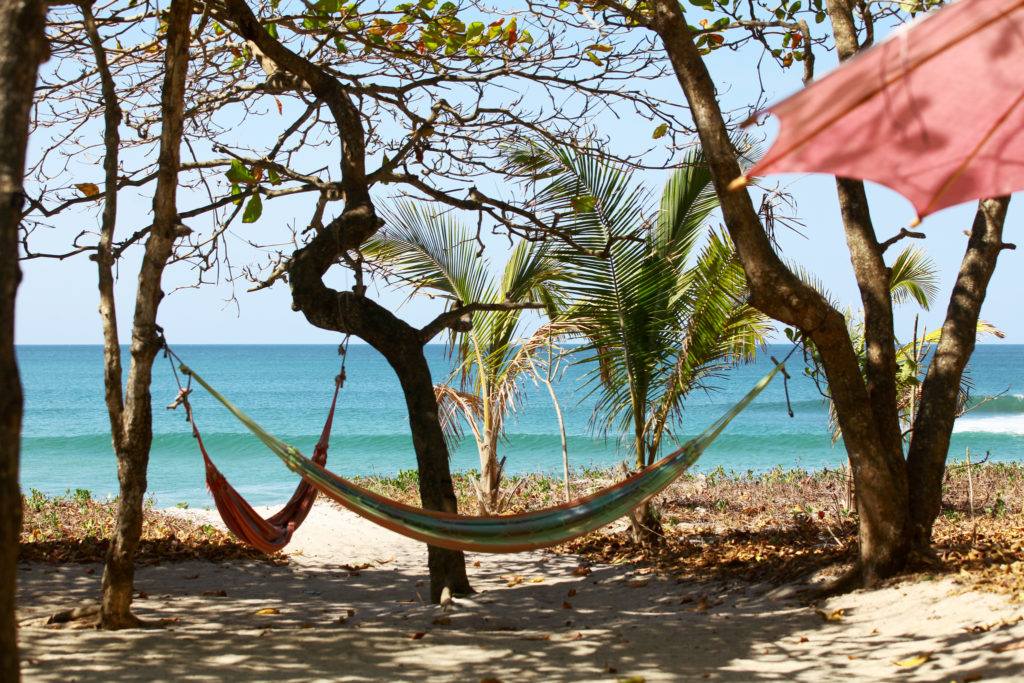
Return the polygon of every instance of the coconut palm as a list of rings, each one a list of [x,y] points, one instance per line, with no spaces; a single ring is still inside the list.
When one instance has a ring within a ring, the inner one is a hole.
[[[552,257],[562,264],[564,281],[560,289],[569,305],[562,308],[556,319],[573,323],[584,344],[575,355],[595,367],[589,376],[596,397],[595,424],[600,429],[625,435],[638,469],[654,463],[666,441],[672,441],[688,393],[699,388],[709,388],[726,367],[752,357],[769,329],[770,321],[746,303],[745,277],[726,234],[708,229],[708,218],[718,204],[700,150],[693,151],[665,187],[658,209],[653,208],[646,193],[632,184],[630,174],[596,154],[580,154],[558,147],[523,143],[509,154],[517,170],[541,178],[535,201],[538,208],[550,212],[556,233],[564,236],[566,244],[552,249]],[[645,506],[638,527],[657,529],[651,506]],[[649,540],[652,535],[637,528],[639,536]]]
[[[463,325],[451,330],[448,346],[458,362],[449,380],[435,386],[442,426],[450,437],[460,437],[464,422],[475,439],[480,459],[480,478],[473,480],[481,512],[494,515],[505,506],[499,491],[505,459],[497,456],[507,417],[519,402],[521,374],[531,369],[528,355],[545,343],[544,337],[520,343],[523,309],[508,306],[530,303],[554,305],[553,264],[544,245],[523,241],[514,247],[497,283],[479,249],[474,233],[446,214],[438,214],[411,202],[401,202],[385,216],[387,226],[363,249],[375,262],[414,286],[414,291],[447,298],[449,308],[480,303],[493,309],[468,313]]]

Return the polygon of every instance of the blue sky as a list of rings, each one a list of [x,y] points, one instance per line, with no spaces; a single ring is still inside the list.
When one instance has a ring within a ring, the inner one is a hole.
[[[189,287],[195,279],[187,264],[175,264],[165,275],[165,291],[172,292],[161,305],[159,319],[171,343],[337,343],[338,334],[315,329],[291,308],[286,284],[249,294],[244,283]],[[20,344],[97,344],[102,342],[95,266],[84,254],[64,261],[42,259],[23,262],[23,280],[19,290],[16,313],[16,342]],[[843,236],[832,178],[825,176],[778,176],[765,179],[766,184],[781,183],[797,202],[793,213],[803,223],[802,236],[784,231],[778,235],[786,257],[807,267],[821,278],[836,299],[857,309],[859,300]],[[967,239],[963,232],[971,227],[974,204],[955,207],[926,218],[920,228],[929,238],[914,243],[923,246],[940,267],[942,277],[937,305],[927,313],[910,304],[897,311],[897,334],[909,340],[915,313],[921,312],[921,326],[931,330],[940,325]],[[1024,321],[1018,314],[1018,282],[1024,256],[1022,250],[1002,252],[981,317],[1006,333],[1006,343],[1024,343]],[[754,95],[749,78],[749,57],[718,50],[708,59],[727,108],[747,104]],[[908,201],[883,187],[869,187],[873,219],[881,240],[895,234],[915,216]],[[61,249],[82,229],[98,229],[99,216],[95,206],[77,216],[65,219],[55,231],[34,236],[35,249]],[[118,286],[121,340],[128,340],[140,249],[136,249],[120,266]],[[371,291],[371,295],[393,308],[403,305],[399,313],[411,323],[421,326],[441,310],[439,301],[420,298],[407,303],[402,293]],[[799,68],[783,72],[768,64],[762,76],[772,102],[801,87]],[[638,144],[649,145],[649,125],[618,119],[610,134],[627,144],[634,138]],[[302,225],[308,208],[293,204],[290,216],[285,205],[271,209],[269,202],[263,225],[286,222]],[[122,203],[122,217],[149,214],[149,205],[142,197]],[[236,266],[258,256],[239,239],[232,246],[232,261]],[[1007,221],[1007,240],[1013,242],[1020,217],[1019,198],[1013,201]],[[348,288],[352,284],[347,274],[337,268],[328,276],[331,287]],[[668,174],[648,173],[644,179],[655,193]],[[679,97],[677,84],[668,80],[660,97]],[[818,76],[828,70],[830,55],[819,55]],[[483,190],[490,184],[497,193],[502,185],[496,178],[479,183]],[[773,137],[772,122],[754,133]],[[498,248],[492,258],[502,258]],[[236,294],[238,303],[227,301]]]

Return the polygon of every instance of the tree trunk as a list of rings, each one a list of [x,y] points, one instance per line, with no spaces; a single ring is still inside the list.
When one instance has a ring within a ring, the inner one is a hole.
[[[23,398],[14,347],[14,317],[16,292],[21,276],[18,264],[18,234],[24,199],[23,182],[30,113],[38,67],[49,55],[44,31],[46,4],[38,0],[0,0],[0,680],[15,682],[20,679],[15,612],[18,547],[22,518],[22,501],[19,484],[19,456]]]
[[[416,329],[408,328],[415,336],[405,343],[378,349],[386,357],[399,378],[406,400],[418,469],[421,500],[426,509],[457,513],[457,501],[448,463],[448,450],[438,418],[438,411],[429,368]],[[451,593],[473,593],[466,573],[464,553],[428,545],[428,565],[430,577],[430,598],[433,603],[440,602],[443,589],[447,587]]]
[[[902,569],[906,555],[906,472],[895,466],[894,452],[884,444],[842,315],[802,282],[777,258],[746,189],[730,190],[729,186],[741,173],[716,96],[716,90],[678,5],[670,0],[652,0],[653,17],[650,27],[659,34],[690,107],[709,165],[727,228],[740,256],[751,292],[751,304],[773,318],[796,327],[810,336],[820,351],[848,451],[860,500],[860,555],[855,574],[858,581],[866,584]]]
[[[161,346],[156,319],[158,307],[163,295],[160,284],[164,268],[171,255],[178,218],[176,196],[183,122],[185,76],[188,62],[192,0],[172,0],[167,20],[165,72],[161,103],[162,115],[161,141],[153,206],[154,220],[140,268],[132,333],[131,358],[119,431],[114,436],[114,447],[117,455],[120,490],[116,528],[106,557],[101,610],[101,626],[107,630],[137,626],[138,620],[130,611],[134,574],[134,555],[141,534],[143,498],[147,485],[146,474],[152,437],[152,411],[150,389],[153,362]]]
[[[930,542],[933,523],[941,509],[941,488],[963,371],[974,348],[980,311],[998,255],[1003,248],[1002,235],[1009,197],[980,201],[967,247],[950,300],[940,338],[923,384],[920,405],[914,422],[912,438],[907,459],[908,478],[910,485],[909,507],[913,550],[925,556],[932,556]]]

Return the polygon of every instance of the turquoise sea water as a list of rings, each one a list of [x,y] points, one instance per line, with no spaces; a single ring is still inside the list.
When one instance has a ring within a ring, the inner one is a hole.
[[[54,494],[81,487],[100,497],[117,494],[116,468],[103,398],[102,349],[98,346],[19,346],[17,352],[25,395],[21,472],[22,487]],[[339,360],[334,346],[208,346],[177,346],[176,352],[211,384],[270,431],[310,455],[328,409]],[[790,364],[789,394],[795,417],[788,417],[781,376],[737,419],[700,459],[697,470],[763,471],[778,465],[814,469],[839,467],[846,452],[831,446],[825,409],[813,382],[801,376],[802,362],[797,355]],[[348,380],[342,391],[330,450],[329,467],[340,474],[392,474],[416,467],[404,404],[396,378],[382,357],[369,347],[352,345],[349,352]],[[993,460],[1024,460],[1024,345],[979,345],[970,367],[975,400],[1006,392],[957,421],[950,454],[961,459],[967,447],[980,456],[988,450]],[[191,400],[209,453],[231,482],[256,505],[283,502],[295,487],[296,477],[200,388]],[[153,388],[155,438],[149,466],[149,489],[159,506],[209,504],[201,459],[182,410],[164,410],[178,392],[167,360],[156,363]],[[547,390],[530,385],[502,450],[508,472],[561,472],[561,448],[556,417]],[[557,387],[567,422],[570,465],[577,468],[616,465],[626,457],[614,434],[595,434],[590,425],[593,402],[582,385],[583,367],[570,367]],[[770,354],[781,358],[790,348],[776,345],[763,353],[755,364],[734,368],[716,382],[720,390],[692,394],[675,435],[684,441],[725,412],[771,368]],[[453,471],[479,467],[475,445],[467,438],[452,456]],[[441,345],[427,347],[435,382],[445,377],[449,363]]]

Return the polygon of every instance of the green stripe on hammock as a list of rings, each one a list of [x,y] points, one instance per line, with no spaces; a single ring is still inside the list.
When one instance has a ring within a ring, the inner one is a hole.
[[[688,469],[731,421],[759,395],[784,365],[779,364],[733,407],[698,436],[679,449],[625,480],[584,498],[543,510],[506,516],[473,517],[416,508],[381,496],[332,473],[305,457],[295,448],[268,433],[187,367],[182,364],[181,371],[191,376],[234,415],[291,469],[323,493],[354,512],[384,527],[429,544],[452,549],[494,553],[516,552],[557,545],[594,530],[628,513],[652,498]]]

